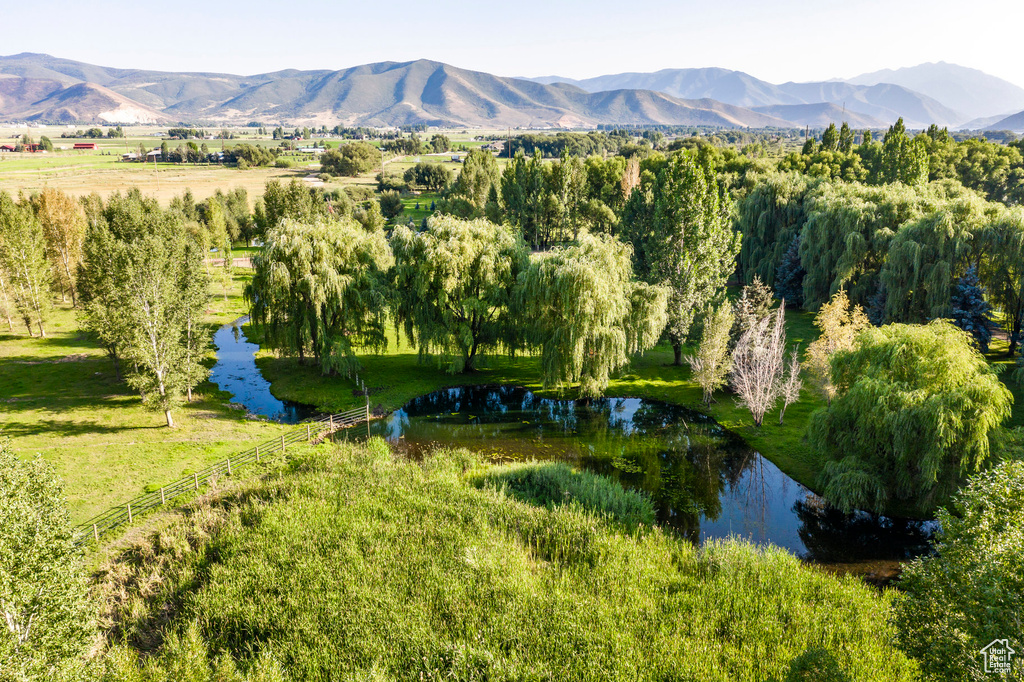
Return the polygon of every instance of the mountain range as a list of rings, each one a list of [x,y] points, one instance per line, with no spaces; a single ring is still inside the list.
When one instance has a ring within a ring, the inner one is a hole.
[[[666,69],[650,73],[623,73],[578,80],[548,76],[533,79],[544,84],[567,83],[591,92],[615,88],[638,88],[655,90],[678,97],[710,97],[723,102],[746,107],[809,125],[838,120],[836,113],[824,105],[834,105],[854,125],[850,112],[861,115],[865,125],[889,124],[901,115],[909,126],[919,128],[935,123],[941,126],[979,128],[998,125],[1005,117],[1024,109],[1024,88],[974,69],[938,62],[900,69],[864,74],[848,80],[773,84],[740,71],[717,68]]]
[[[256,121],[301,125],[393,126],[425,123],[453,127],[579,128],[605,124],[659,124],[734,127],[817,127],[845,120],[855,127],[885,127],[901,115],[912,128],[934,123],[953,126],[986,114],[995,128],[1008,115],[1024,107],[1024,90],[982,73],[947,64],[959,81],[944,86],[934,64],[891,72],[896,82],[869,82],[887,77],[882,71],[846,81],[772,84],[741,72],[722,69],[668,69],[653,73],[624,73],[577,81],[554,76],[543,78],[507,78],[428,60],[374,63],[340,70],[288,70],[247,76],[219,73],[182,73],[103,67],[42,54],[26,53],[0,57],[0,119],[69,123],[196,123],[211,125]],[[971,107],[961,107],[964,99],[974,99]],[[920,91],[904,83],[920,84]]]

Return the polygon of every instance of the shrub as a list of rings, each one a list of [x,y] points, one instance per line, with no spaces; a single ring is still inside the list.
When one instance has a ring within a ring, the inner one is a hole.
[[[991,677],[984,673],[979,651],[994,639],[1010,638],[1012,647],[1020,650],[1023,644],[1020,595],[1024,595],[1024,461],[1003,463],[990,471],[974,476],[966,487],[955,495],[949,508],[938,511],[939,529],[935,545],[935,554],[914,561],[906,567],[899,584],[903,596],[896,602],[895,615],[900,648],[919,660],[927,680],[982,680]],[[1024,669],[1018,656],[1014,669],[1019,676]]]
[[[81,552],[74,544],[61,484],[50,466],[39,457],[28,461],[17,459],[5,438],[0,443],[0,617],[0,680],[58,679],[71,676],[79,669],[90,643],[93,615],[88,601]]]

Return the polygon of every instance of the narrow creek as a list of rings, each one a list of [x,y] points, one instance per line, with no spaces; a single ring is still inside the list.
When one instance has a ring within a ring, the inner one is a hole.
[[[504,385],[448,388],[419,397],[370,426],[372,432],[414,457],[438,446],[465,447],[493,461],[561,460],[612,477],[623,485],[651,496],[658,522],[696,543],[731,537],[779,546],[806,560],[868,575],[882,583],[898,569],[898,563],[927,551],[935,522],[893,518],[863,512],[843,513],[788,476],[735,435],[704,414],[668,403],[638,398],[609,398],[587,401],[542,399],[526,389]],[[291,424],[316,414],[313,408],[275,398],[256,365],[254,354],[260,347],[246,339],[241,327],[249,319],[243,317],[215,332],[217,359],[210,378],[250,412]]]
[[[270,383],[261,374],[255,362],[255,353],[260,349],[259,345],[248,341],[242,329],[250,318],[244,316],[220,328],[214,335],[217,361],[211,371],[210,380],[222,390],[232,394],[232,401],[245,407],[248,412],[285,423],[295,423],[314,416],[318,412],[312,407],[276,398],[270,391]]]

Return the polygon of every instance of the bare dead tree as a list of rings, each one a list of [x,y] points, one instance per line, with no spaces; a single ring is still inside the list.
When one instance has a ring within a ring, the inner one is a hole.
[[[785,327],[784,300],[775,312],[756,321],[740,337],[734,349],[730,382],[739,397],[738,403],[749,410],[757,427],[761,426],[765,414],[773,408],[780,398],[785,364]]]
[[[783,403],[780,413],[779,422],[780,427],[783,423],[784,413],[789,405],[794,403],[799,399],[803,386],[803,382],[801,378],[801,364],[799,358],[799,349],[798,345],[794,345],[786,371],[785,377],[781,381],[781,396]]]

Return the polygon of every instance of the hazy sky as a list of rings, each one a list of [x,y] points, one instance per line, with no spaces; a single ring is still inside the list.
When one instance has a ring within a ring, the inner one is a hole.
[[[820,80],[940,60],[977,68],[1024,86],[1024,59],[1020,38],[1024,0],[655,0],[516,0],[500,3],[448,0],[361,2],[314,0],[225,2],[192,0],[155,4],[126,0],[12,2],[5,2],[0,53],[41,52],[107,66],[169,70],[201,70],[249,74],[291,68],[337,69],[371,62],[427,58],[505,76],[559,75],[580,78],[624,71],[650,71],[665,68],[717,66],[745,71],[770,82]]]

